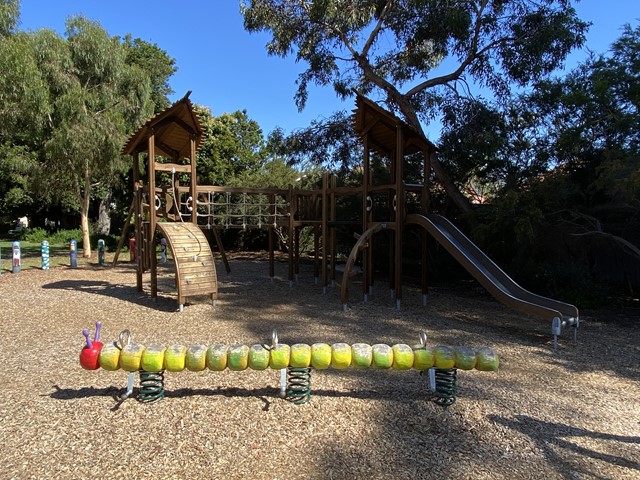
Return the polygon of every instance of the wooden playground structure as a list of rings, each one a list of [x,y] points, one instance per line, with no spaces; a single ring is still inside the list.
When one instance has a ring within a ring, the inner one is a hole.
[[[287,231],[288,281],[293,282],[299,271],[301,230],[312,227],[314,235],[314,275],[320,281],[325,294],[329,284],[338,283],[343,308],[348,309],[349,286],[357,260],[361,265],[363,298],[366,302],[373,293],[374,275],[374,243],[382,232],[386,233],[388,245],[388,278],[390,291],[399,309],[402,297],[403,262],[408,261],[420,265],[422,300],[426,305],[428,290],[428,233],[432,236],[494,296],[507,305],[526,314],[552,321],[552,330],[556,336],[564,326],[578,327],[578,311],[574,306],[536,295],[521,288],[448,220],[429,211],[429,182],[432,157],[438,149],[408,124],[361,95],[357,95],[353,119],[354,130],[363,143],[362,185],[358,187],[338,187],[335,176],[325,173],[320,187],[312,190],[294,189],[260,189],[198,185],[196,167],[197,151],[203,137],[203,128],[189,98],[190,93],[150,120],[131,136],[121,152],[133,157],[133,169],[135,228],[137,263],[137,289],[142,291],[143,273],[151,271],[151,296],[157,296],[157,268],[155,233],[158,228],[167,240],[176,261],[176,281],[179,309],[187,296],[207,294],[215,303],[218,285],[212,251],[203,232],[210,232],[210,238],[217,246],[227,271],[229,266],[220,237],[220,230],[230,228],[261,228],[267,230],[269,250],[269,275],[274,276],[275,227]],[[337,228],[350,228],[356,239],[345,264],[341,279],[337,278],[336,232]],[[353,196],[360,205],[360,220],[338,218],[337,206],[339,197]],[[410,228],[419,228],[420,258],[407,259],[403,255],[405,231]],[[407,182],[406,156],[422,160],[422,171],[411,173],[415,182]],[[374,183],[373,167],[374,159],[377,170]]]

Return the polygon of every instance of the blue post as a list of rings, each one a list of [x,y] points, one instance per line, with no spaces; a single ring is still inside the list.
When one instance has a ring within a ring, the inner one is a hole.
[[[105,242],[103,239],[99,239],[98,242],[98,262],[100,266],[103,266],[105,262]]]
[[[20,242],[15,240],[12,244],[13,255],[12,258],[12,273],[16,273],[20,272],[21,268],[21,257]]]
[[[42,270],[49,270],[49,245],[48,241],[44,240],[41,243],[41,252],[42,266]]]
[[[77,267],[77,243],[75,240],[71,240],[70,243],[70,265],[73,269]]]

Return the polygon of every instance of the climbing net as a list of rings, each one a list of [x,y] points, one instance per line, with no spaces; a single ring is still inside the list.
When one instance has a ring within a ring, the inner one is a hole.
[[[222,227],[227,228],[261,228],[265,226],[277,226],[280,218],[289,216],[289,203],[280,195],[257,192],[229,192],[207,191],[198,193],[195,206],[199,224],[208,228]],[[188,220],[194,208],[192,196],[180,194],[178,200],[178,209],[182,218]]]

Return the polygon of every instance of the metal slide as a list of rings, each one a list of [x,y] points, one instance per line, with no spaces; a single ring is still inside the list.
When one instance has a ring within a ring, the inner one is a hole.
[[[577,308],[572,305],[534,294],[521,287],[514,281],[452,223],[444,217],[436,214],[408,214],[406,220],[406,225],[412,224],[422,226],[488,291],[497,299],[514,310],[546,320],[551,321],[554,338],[554,346],[563,326],[574,326],[574,336],[579,323],[579,316]]]

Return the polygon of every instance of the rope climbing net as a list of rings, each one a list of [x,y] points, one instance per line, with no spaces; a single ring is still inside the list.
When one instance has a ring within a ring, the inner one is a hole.
[[[265,226],[277,226],[280,218],[289,216],[289,204],[286,199],[278,195],[248,192],[229,192],[207,191],[198,193],[195,204],[198,224],[211,228],[217,227],[232,228],[261,228]],[[178,200],[179,211],[182,218],[190,217],[194,208],[192,196],[180,194]]]

